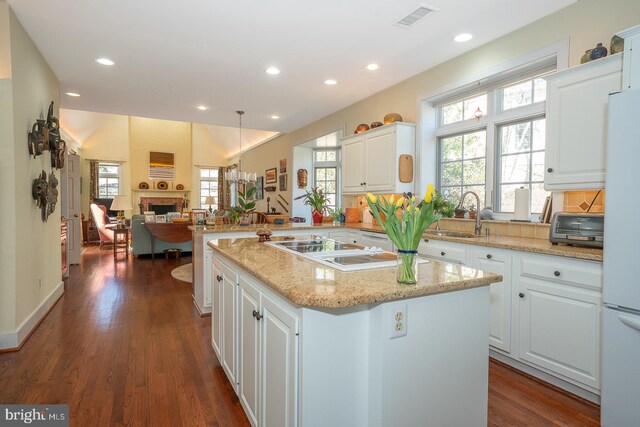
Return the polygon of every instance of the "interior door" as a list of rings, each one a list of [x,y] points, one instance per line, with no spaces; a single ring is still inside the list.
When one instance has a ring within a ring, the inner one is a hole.
[[[80,186],[80,157],[76,154],[69,154],[65,165],[67,178],[66,183],[67,187],[66,191],[67,213],[69,219],[67,241],[69,264],[79,264],[81,252],[81,222],[80,215],[81,209]]]

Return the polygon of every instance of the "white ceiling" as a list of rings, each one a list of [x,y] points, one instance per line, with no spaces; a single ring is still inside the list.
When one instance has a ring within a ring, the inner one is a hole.
[[[420,72],[565,7],[577,0],[427,0],[427,5],[440,9],[406,30],[392,25],[419,5],[419,0],[336,0],[314,1],[286,0],[256,1],[240,0],[225,2],[209,0],[170,1],[166,0],[7,0],[59,79],[61,93],[72,91],[82,94],[79,98],[61,97],[61,106],[70,109],[158,118],[237,127],[236,109],[244,110],[243,126],[248,128],[290,132]],[[452,37],[461,32],[474,33],[474,40],[461,44],[453,42]],[[110,57],[116,64],[112,67],[100,66],[93,61],[99,57]],[[268,66],[280,67],[281,75],[271,76],[264,72]],[[380,69],[371,73],[364,68],[371,61],[380,64]],[[338,80],[337,86],[327,86],[322,83],[329,78]],[[199,104],[210,105],[209,110],[203,112],[193,108]],[[271,114],[279,114],[280,120],[270,120]]]

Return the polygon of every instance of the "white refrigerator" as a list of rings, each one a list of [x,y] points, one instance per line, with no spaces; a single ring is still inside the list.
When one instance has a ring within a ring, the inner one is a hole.
[[[602,361],[601,421],[603,427],[640,427],[640,89],[613,94],[609,97],[606,171],[604,259]]]

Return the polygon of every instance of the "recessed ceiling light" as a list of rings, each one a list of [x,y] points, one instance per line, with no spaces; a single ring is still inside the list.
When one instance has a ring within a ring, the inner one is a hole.
[[[208,106],[204,105],[200,105],[196,106],[196,108],[202,111],[208,110],[209,108]]]
[[[337,83],[337,81],[332,79],[327,79],[329,80],[325,80],[324,83],[326,85],[336,85]]]
[[[276,120],[280,118],[278,115],[271,115],[270,118]]]
[[[111,60],[107,58],[98,58],[94,61],[100,64],[110,66],[114,65],[114,62]]]
[[[71,97],[80,97],[80,94],[73,92],[66,92],[65,94]]]
[[[273,75],[277,75],[280,74],[280,70],[278,68],[274,67],[270,67],[266,69],[266,73]]]
[[[366,65],[367,70],[373,71],[379,69],[379,65],[374,63],[373,63]]]
[[[454,41],[459,42],[466,42],[472,39],[473,37],[471,34],[467,33],[462,33],[454,37]]]

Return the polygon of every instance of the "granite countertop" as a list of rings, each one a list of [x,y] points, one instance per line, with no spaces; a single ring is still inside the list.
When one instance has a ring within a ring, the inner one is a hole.
[[[430,239],[474,245],[507,249],[565,257],[584,260],[603,262],[603,250],[598,248],[592,248],[576,246],[558,245],[552,245],[549,240],[523,237],[505,236],[500,235],[480,236],[473,238],[459,238],[447,236],[440,236],[432,235],[427,232],[423,236]],[[334,225],[330,223],[324,223],[320,225],[315,225],[308,223],[286,223],[282,225],[269,224],[244,226],[232,225],[202,226],[194,226],[188,227],[197,234],[226,233],[254,231],[265,226],[271,230],[313,230],[320,231],[338,228],[351,229],[380,233],[384,233],[382,227],[363,223],[349,223],[342,225]]]
[[[491,235],[489,236],[480,236],[473,238],[459,238],[447,236],[437,236],[426,233],[422,236],[428,239],[482,246],[515,250],[585,260],[602,262],[603,258],[603,249],[595,248],[561,245],[553,245],[549,240],[520,237]]]
[[[389,301],[455,291],[483,286],[502,280],[502,276],[458,265],[431,261],[418,264],[418,285],[399,285],[396,280],[396,268],[385,268],[346,272],[331,268],[280,249],[258,242],[257,237],[244,239],[217,239],[207,242],[211,248],[237,265],[295,304],[307,307],[337,308]]]

